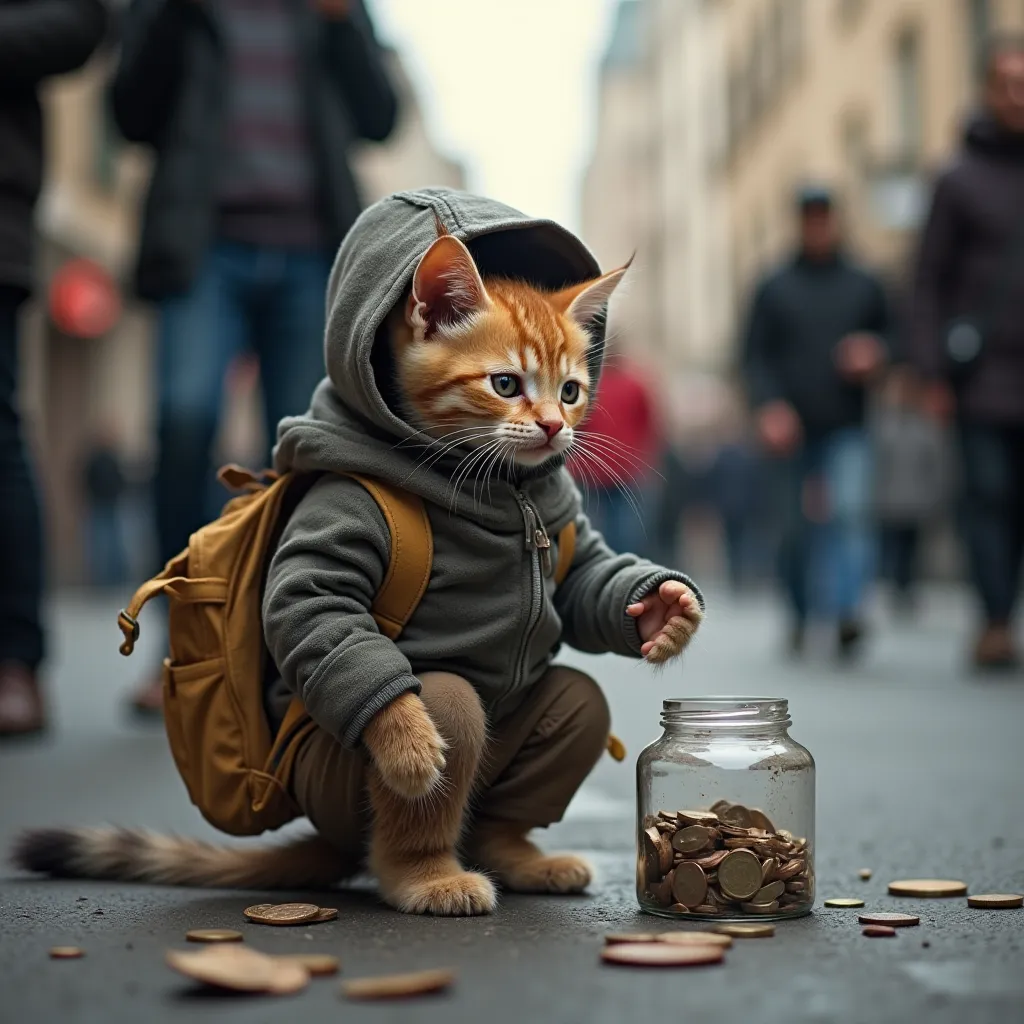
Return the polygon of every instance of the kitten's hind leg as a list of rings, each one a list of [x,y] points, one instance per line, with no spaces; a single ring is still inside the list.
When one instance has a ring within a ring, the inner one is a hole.
[[[471,840],[469,852],[473,862],[483,868],[492,872],[506,888],[516,892],[569,894],[582,892],[592,880],[592,869],[586,860],[574,854],[545,854],[527,838],[528,826],[518,822],[486,821],[477,824]]]
[[[370,768],[369,787],[373,816],[369,864],[379,882],[381,894],[390,905],[405,912],[458,916],[484,914],[493,911],[497,899],[494,885],[485,875],[464,870],[455,853],[470,793],[486,738],[485,715],[472,685],[459,677],[445,673],[425,673],[421,678],[423,703],[446,745],[440,779],[427,795],[412,799],[398,794],[384,782],[388,772]],[[392,744],[377,743],[381,750]]]

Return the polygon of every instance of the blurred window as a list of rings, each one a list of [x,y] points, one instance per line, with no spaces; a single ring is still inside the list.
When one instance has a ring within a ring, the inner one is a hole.
[[[916,29],[907,29],[900,33],[896,43],[895,68],[897,155],[901,158],[912,161],[920,155],[923,113],[920,83],[920,45],[919,34]]]

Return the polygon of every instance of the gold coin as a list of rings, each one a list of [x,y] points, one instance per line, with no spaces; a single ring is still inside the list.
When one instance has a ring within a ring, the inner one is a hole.
[[[755,938],[770,937],[775,934],[775,925],[768,923],[758,924],[724,924],[716,927],[714,931],[736,938]]]
[[[718,868],[718,884],[724,894],[731,899],[738,901],[747,901],[761,888],[762,866],[757,857],[748,850],[735,850],[722,860]]]
[[[994,909],[1009,909],[1018,908],[1024,905],[1024,895],[1014,894],[976,894],[968,897],[968,905],[975,908]]]
[[[208,943],[231,942],[243,941],[243,933],[230,929],[192,929],[186,933],[186,940],[193,942]]]
[[[84,956],[84,950],[78,947],[72,946],[54,946],[49,951],[49,956],[53,959],[76,959]]]
[[[880,912],[859,915],[858,920],[861,924],[876,925],[887,925],[893,927],[915,926],[920,924],[920,918],[916,916],[897,913]]]
[[[439,969],[356,979],[342,983],[342,991],[347,997],[353,999],[379,999],[400,998],[443,991],[449,988],[456,981],[456,974],[453,970]]]
[[[756,904],[764,904],[769,903],[775,900],[784,893],[786,887],[786,883],[780,881],[776,881],[764,886],[758,890],[749,902]]]
[[[607,750],[609,754],[615,761],[620,762],[624,761],[627,755],[627,751],[625,746],[619,738],[613,735],[609,735],[607,742]]]
[[[319,908],[319,912],[316,918],[311,923],[323,923],[337,919],[339,913],[337,908]]]
[[[857,898],[831,898],[824,901],[824,906],[832,908],[859,908],[865,906],[865,900]]]
[[[329,954],[315,953],[301,954],[286,954],[275,957],[275,959],[291,963],[297,963],[306,969],[311,976],[324,976],[336,974],[340,968],[340,962],[338,958]]]
[[[718,963],[724,959],[724,951],[722,947],[713,945],[693,946],[661,943],[655,944],[627,944],[607,946],[601,951],[601,959],[607,963],[624,965],[662,967],[685,966],[695,966]]]
[[[659,941],[659,936],[652,933],[609,933],[604,936],[605,943],[609,945],[627,943],[650,943]]]
[[[866,881],[871,879],[873,873],[870,868],[863,868],[858,871],[859,878]]]
[[[774,856],[769,856],[762,864],[762,886],[773,880],[779,866],[778,861]]]
[[[247,913],[251,920],[259,923],[282,926],[297,925],[310,922],[319,917],[320,909],[317,905],[298,903],[286,903],[260,908],[258,912]],[[255,911],[256,907],[249,910]]]
[[[225,946],[221,945],[194,952],[167,951],[166,960],[169,966],[191,979],[211,986],[237,991],[269,991],[281,994],[298,991],[308,984],[309,972],[299,964],[285,962],[242,946]]]
[[[657,941],[671,945],[696,946],[714,945],[723,948],[730,948],[734,942],[731,937],[720,933],[701,931],[674,932],[662,933],[657,936]]]
[[[263,904],[259,904],[248,907],[243,912],[244,916],[251,920],[252,920],[258,917],[266,911],[271,909],[276,905],[272,904],[267,903]]]
[[[908,896],[923,898],[936,898],[953,897],[966,895],[968,887],[966,883],[960,881],[937,879],[911,879],[890,882],[887,889],[891,895]]]
[[[707,894],[707,879],[701,867],[692,861],[685,861],[676,867],[673,877],[672,890],[675,901],[687,907],[695,907],[703,903]]]

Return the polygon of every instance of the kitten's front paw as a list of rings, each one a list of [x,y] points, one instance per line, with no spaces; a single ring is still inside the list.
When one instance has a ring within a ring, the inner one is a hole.
[[[434,724],[422,702],[415,694],[405,693],[379,712],[364,731],[363,739],[383,783],[397,795],[410,800],[421,798],[434,790],[440,782],[446,763],[444,753],[447,745]]]
[[[583,892],[592,880],[592,869],[587,861],[575,854],[557,854],[540,856],[511,865],[498,874],[505,887],[518,892],[570,894]]]
[[[646,660],[653,664],[661,664],[681,654],[693,638],[704,616],[694,601],[693,609],[686,614],[669,618],[653,641],[645,656]]]
[[[493,883],[485,876],[479,873],[463,871],[445,876],[406,883],[400,892],[392,893],[390,901],[400,910],[406,913],[427,914],[442,916],[477,916],[491,913],[496,906],[497,896]]]

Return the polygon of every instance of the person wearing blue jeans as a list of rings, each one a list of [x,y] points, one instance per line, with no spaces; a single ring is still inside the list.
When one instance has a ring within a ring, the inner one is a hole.
[[[126,139],[152,147],[155,158],[139,246],[135,291],[158,307],[158,460],[154,491],[160,555],[167,560],[187,545],[189,534],[209,518],[210,448],[216,432],[226,370],[233,357],[248,350],[259,357],[268,437],[273,440],[279,419],[307,411],[314,386],[323,375],[324,301],[331,256],[363,207],[348,154],[357,139],[384,140],[395,125],[398,103],[363,0],[134,0],[120,21],[121,53],[112,88],[113,115]],[[155,679],[132,701],[136,710],[160,713],[161,687]]]
[[[743,368],[761,443],[777,460],[785,483],[786,519],[780,554],[780,575],[792,615],[791,648],[802,649],[807,620],[816,614],[836,621],[839,654],[848,657],[858,649],[863,633],[861,601],[873,565],[869,507],[872,491],[870,450],[865,429],[867,388],[885,366],[890,322],[885,292],[877,278],[851,261],[842,251],[834,198],[826,187],[803,188],[798,197],[800,248],[795,257],[760,281],[753,301],[746,337]]]

